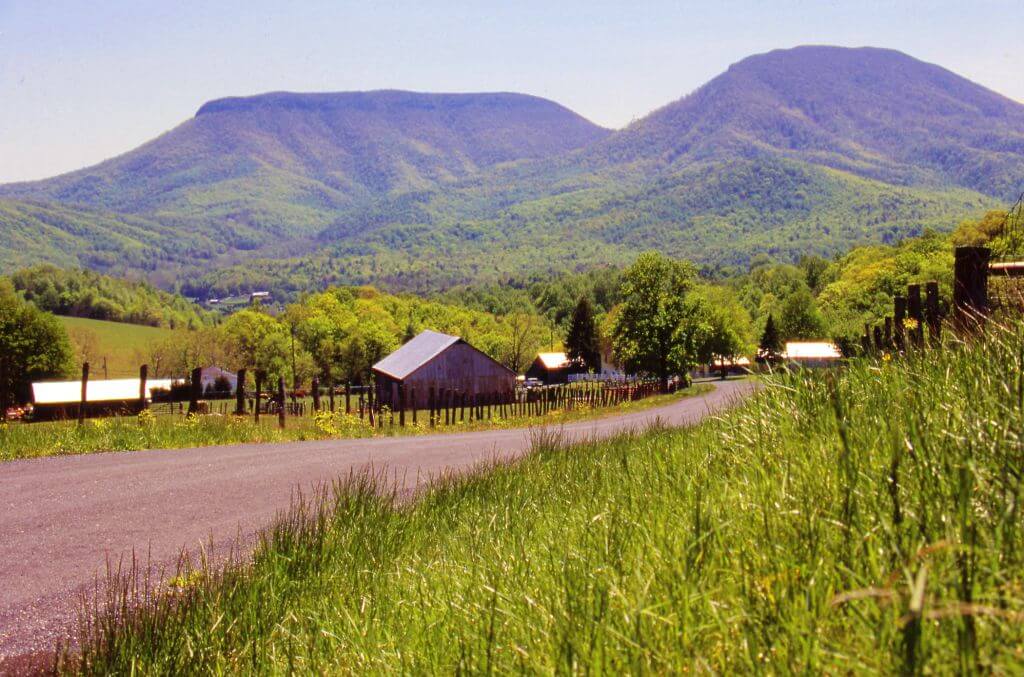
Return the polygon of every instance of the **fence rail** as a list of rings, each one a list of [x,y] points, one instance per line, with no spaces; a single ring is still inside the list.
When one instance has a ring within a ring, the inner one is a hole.
[[[75,413],[80,425],[88,415],[135,414],[147,408],[164,415],[206,415],[213,414],[251,417],[258,424],[262,415],[277,417],[279,426],[284,429],[288,418],[314,416],[322,412],[339,413],[354,416],[376,428],[424,424],[431,427],[516,418],[542,417],[556,410],[567,411],[613,407],[623,403],[678,390],[680,382],[672,380],[664,390],[658,381],[650,379],[631,379],[601,382],[580,382],[560,385],[523,387],[504,393],[471,393],[438,383],[426,386],[427,406],[418,408],[412,404],[423,400],[411,386],[398,385],[395,406],[381,400],[375,384],[323,384],[315,377],[308,387],[286,388],[282,377],[269,388],[266,373],[256,371],[250,388],[245,369],[238,371],[235,391],[209,392],[202,389],[202,369],[193,369],[186,383],[150,399],[147,384],[148,366],[141,366],[138,399],[102,406],[88,400],[89,366],[87,362],[82,369],[82,396]]]
[[[906,294],[893,297],[893,314],[884,318],[880,324],[865,324],[861,342],[861,351],[866,355],[877,354],[888,351],[905,352],[910,349],[941,348],[943,325],[948,324],[960,336],[980,331],[993,310],[1010,305],[1009,294],[994,298],[990,295],[990,281],[1014,280],[1024,278],[1024,261],[991,262],[991,250],[985,247],[961,246],[954,250],[954,277],[951,310],[944,309],[940,301],[939,287],[936,281],[925,282],[923,298],[920,284],[908,284]],[[1013,304],[1024,310],[1024,289],[1018,289]]]

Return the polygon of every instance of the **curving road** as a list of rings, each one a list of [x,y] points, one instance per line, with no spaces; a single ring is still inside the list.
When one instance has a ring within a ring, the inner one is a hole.
[[[394,479],[400,491],[409,492],[442,473],[470,470],[484,461],[513,459],[529,450],[531,432],[527,428],[408,437],[244,445],[55,457],[0,463],[0,672],[4,671],[3,658],[48,652],[75,617],[79,595],[105,576],[107,562],[131,561],[133,552],[156,568],[173,568],[183,548],[211,547],[222,552],[239,543],[251,542],[254,533],[288,508],[294,492],[311,488],[338,477],[371,469]],[[658,418],[670,425],[688,425],[732,403],[756,387],[752,381],[726,381],[704,396],[683,399],[663,407],[564,425],[562,429],[568,439],[599,438],[642,427]]]

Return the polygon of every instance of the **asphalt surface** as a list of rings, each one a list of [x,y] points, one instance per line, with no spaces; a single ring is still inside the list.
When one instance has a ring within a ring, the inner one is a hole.
[[[399,491],[410,492],[442,474],[469,471],[485,462],[512,460],[529,450],[531,433],[527,428],[424,436],[222,446],[186,449],[104,453],[12,461],[0,465],[0,673],[11,658],[47,654],[75,621],[81,597],[106,579],[107,567],[127,566],[134,556],[156,571],[173,571],[183,550],[245,548],[256,532],[289,507],[297,490],[307,493],[327,482],[369,469],[394,481]],[[751,381],[724,381],[706,395],[683,399],[662,407],[568,424],[560,429],[571,440],[600,438],[643,427],[657,419],[674,426],[690,424],[732,403],[755,387]]]

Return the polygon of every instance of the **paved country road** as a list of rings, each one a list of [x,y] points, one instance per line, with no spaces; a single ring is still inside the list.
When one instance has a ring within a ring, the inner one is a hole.
[[[187,449],[105,453],[12,461],[0,464],[0,659],[47,651],[75,618],[79,595],[105,576],[107,561],[131,560],[133,550],[143,562],[173,568],[182,549],[209,545],[226,550],[240,537],[251,542],[253,534],[289,506],[294,493],[369,468],[395,479],[401,490],[410,491],[442,473],[468,470],[487,460],[510,460],[529,450],[530,430],[512,429],[425,436],[239,445]],[[756,387],[752,381],[717,381],[715,391],[656,408],[568,424],[561,428],[568,439],[599,438],[642,427],[658,418],[670,425],[688,425],[733,402]]]

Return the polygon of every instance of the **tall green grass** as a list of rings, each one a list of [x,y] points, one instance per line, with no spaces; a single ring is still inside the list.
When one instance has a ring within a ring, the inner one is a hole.
[[[250,565],[183,573],[173,583],[141,597],[113,594],[84,623],[80,655],[65,654],[62,668],[90,673],[485,672],[953,673],[1024,671],[1024,575],[1020,511],[1024,418],[1024,325],[1014,325],[972,346],[879,363],[859,362],[840,372],[778,377],[749,402],[691,430],[651,430],[600,444],[565,446],[554,432],[538,436],[535,453],[513,466],[492,467],[469,479],[451,479],[412,502],[399,504],[370,477],[338,484],[330,498],[302,503],[263,536]]]

